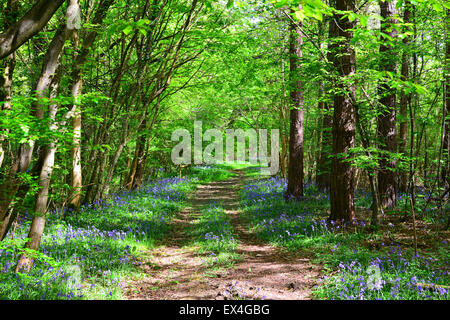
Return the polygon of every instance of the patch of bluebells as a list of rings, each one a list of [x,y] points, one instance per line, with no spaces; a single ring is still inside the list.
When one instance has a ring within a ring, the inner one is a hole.
[[[5,264],[4,268],[0,272],[0,299],[7,300],[29,300],[33,299],[42,300],[65,300],[82,299],[84,295],[82,287],[80,283],[71,285],[69,281],[71,274],[67,272],[61,267],[54,268],[48,265],[47,270],[41,263],[37,262],[35,267],[27,274],[14,272],[15,265],[10,262]],[[4,258],[8,255],[0,250],[0,256]]]
[[[287,187],[287,183],[284,179],[271,177],[273,178],[263,179],[247,184],[243,187],[242,193],[243,203],[246,207],[247,206],[268,200],[266,199],[277,200],[282,200]]]
[[[320,297],[330,299],[449,299],[449,260],[439,261],[434,258],[419,256],[411,258],[398,247],[389,247],[387,254],[384,247],[382,254],[372,255],[363,247],[352,251],[346,246],[335,242],[343,237],[337,237],[342,229],[346,228],[345,223],[334,221],[328,221],[321,217],[320,210],[325,211],[329,200],[327,196],[318,192],[312,184],[306,183],[304,187],[305,193],[304,201],[298,202],[294,201],[286,202],[284,196],[287,186],[285,180],[278,178],[270,178],[251,182],[244,187],[241,192],[241,204],[247,218],[259,237],[265,240],[276,243],[288,248],[296,248],[296,244],[303,245],[302,239],[322,240],[316,243],[322,243],[327,247],[327,241],[332,240],[335,245],[330,247],[331,254],[327,259],[334,265],[339,265],[337,273],[330,277],[325,277],[316,289],[316,294]],[[368,267],[380,269],[381,278],[370,285]],[[370,192],[359,191],[358,196],[361,205],[370,204]],[[354,228],[366,228],[366,221],[354,221]],[[357,235],[353,235],[353,239],[357,239]]]
[[[0,298],[5,299],[82,299],[84,295],[81,285],[71,286],[67,281],[72,273],[65,271],[64,266],[76,265],[82,271],[80,275],[84,278],[93,277],[102,277],[102,272],[112,270],[120,270],[137,262],[132,255],[130,247],[123,243],[127,233],[120,231],[103,231],[94,227],[82,228],[73,228],[69,226],[59,228],[55,231],[44,235],[39,252],[55,262],[49,262],[42,259],[35,259],[34,267],[27,274],[15,273],[16,262],[20,255],[19,250],[12,250],[0,249]]]
[[[391,246],[386,254],[372,258],[365,263],[357,259],[347,262],[341,262],[338,267],[337,273],[330,277],[326,276],[322,278],[316,290],[316,294],[322,298],[337,300],[370,300],[374,299],[391,300],[426,300],[430,299],[449,300],[450,265],[448,260],[441,262],[432,257],[418,256],[410,257],[397,246]]]
[[[73,224],[78,226],[93,225],[102,230],[119,231],[125,232],[136,240],[161,239],[168,230],[168,225],[174,213],[179,210],[182,204],[186,199],[188,192],[192,189],[196,179],[178,178],[172,177],[150,182],[139,189],[131,191],[122,191],[106,199],[97,201],[93,203],[82,206],[78,215],[70,215],[66,220]]]
[[[77,265],[81,271],[82,282],[86,283],[89,279],[101,279],[105,298],[111,297],[113,292],[119,287],[119,279],[106,277],[104,273],[119,272],[138,264],[128,243],[162,236],[167,230],[172,214],[179,208],[196,180],[191,179],[166,178],[146,184],[143,188],[129,192],[120,192],[108,198],[84,205],[76,215],[64,209],[62,211],[65,215],[64,220],[61,219],[61,211],[49,213],[45,232],[40,247],[40,253],[53,259],[57,264],[50,263],[45,260],[36,260],[33,269],[27,274],[15,273],[14,270],[19,254],[18,250],[13,251],[0,249],[0,299],[83,299],[85,290],[96,290],[96,280],[86,288],[78,283],[75,287],[68,284],[69,275],[63,267]],[[24,239],[32,216],[28,214],[21,214],[19,218],[19,225],[15,233],[15,238]]]
[[[100,230],[95,227],[81,228],[73,228],[70,224],[65,228],[60,228],[55,232],[46,236],[43,240],[40,248],[42,253],[59,261],[65,261],[70,264],[75,264],[79,266],[89,275],[95,275],[106,270],[116,270],[135,262],[135,258],[132,256],[130,246],[123,243],[123,240],[127,237],[128,233],[119,230],[105,231]]]
[[[170,177],[172,178],[167,178],[148,183],[143,187],[137,190],[136,192],[139,196],[143,194],[152,198],[157,199],[163,199],[172,202],[180,202],[186,200],[187,194],[184,189],[181,189],[180,186],[185,186],[190,185],[194,182],[198,180],[197,178],[184,178]]]
[[[327,221],[324,215],[329,203],[329,199],[328,195],[317,191],[316,187],[310,182],[306,182],[304,186],[304,200],[299,202],[295,201],[285,201],[284,197],[287,187],[286,181],[281,178],[275,178],[271,178],[254,181],[244,186],[241,192],[241,204],[248,219],[260,238],[285,245],[293,241],[303,238],[319,237],[323,235],[330,234],[345,228],[346,224]],[[365,226],[365,221],[355,222],[355,224],[361,227]]]

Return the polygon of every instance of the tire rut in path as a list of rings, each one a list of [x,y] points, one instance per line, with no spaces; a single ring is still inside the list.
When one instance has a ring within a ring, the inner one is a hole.
[[[218,181],[198,186],[196,195],[191,202],[191,206],[182,210],[172,222],[173,228],[166,245],[152,250],[141,266],[146,275],[143,279],[129,283],[126,289],[126,296],[130,299],[171,299],[175,300],[182,299],[220,300],[229,298],[230,294],[244,299],[267,299],[286,300],[311,299],[311,289],[319,275],[319,267],[310,263],[308,257],[290,256],[284,255],[279,249],[258,240],[253,234],[249,233],[240,217],[239,204],[239,190],[246,178],[241,170],[232,170],[238,175],[225,181]],[[219,271],[213,271],[206,265],[202,263],[203,257],[196,254],[195,247],[187,245],[192,241],[186,233],[191,224],[199,215],[200,208],[212,201],[218,202],[223,205],[226,213],[230,216],[238,246],[236,252],[241,255],[241,260],[235,263],[234,267]],[[206,276],[206,272],[214,277]]]

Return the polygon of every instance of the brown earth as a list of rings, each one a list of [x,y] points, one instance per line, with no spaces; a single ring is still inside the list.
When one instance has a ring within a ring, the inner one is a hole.
[[[247,228],[240,217],[238,192],[245,179],[244,174],[238,170],[233,170],[237,175],[225,181],[212,182],[198,187],[196,195],[191,202],[191,206],[178,213],[176,218],[172,222],[173,229],[165,245],[149,251],[142,260],[141,269],[144,275],[141,279],[129,280],[125,288],[126,299],[171,300],[206,300],[243,299],[268,299],[285,300],[312,299],[311,290],[319,276],[319,267],[312,264],[306,255],[288,256],[277,248],[259,241]],[[222,203],[226,213],[230,216],[238,243],[237,253],[242,257],[233,267],[220,269],[212,267],[205,262],[205,255],[199,254],[197,248],[191,244],[192,240],[186,232],[198,215],[201,207],[212,201],[218,201]]]

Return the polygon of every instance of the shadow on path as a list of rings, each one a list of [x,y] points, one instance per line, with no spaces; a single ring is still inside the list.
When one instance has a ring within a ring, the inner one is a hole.
[[[318,267],[310,263],[308,257],[299,257],[285,256],[276,248],[260,241],[250,232],[241,219],[239,208],[239,191],[245,179],[244,173],[239,170],[233,170],[237,175],[225,181],[218,181],[198,186],[196,194],[191,203],[191,207],[184,208],[172,221],[172,230],[165,246],[151,250],[143,261],[141,268],[145,275],[143,279],[130,281],[126,288],[126,298],[131,299],[150,299],[154,300],[167,299],[196,299],[200,300],[213,299],[228,299],[232,296],[247,299],[271,299],[284,300],[311,299],[311,289],[314,285],[319,273]],[[187,232],[200,214],[200,208],[212,201],[221,203],[226,213],[230,216],[239,245],[236,251],[241,255],[241,260],[235,264],[233,268],[220,270],[214,269],[202,262],[205,257],[199,255]]]

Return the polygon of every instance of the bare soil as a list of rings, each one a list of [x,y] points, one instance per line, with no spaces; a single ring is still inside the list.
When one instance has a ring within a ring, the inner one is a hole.
[[[319,266],[312,264],[306,255],[298,254],[294,256],[288,256],[277,248],[268,244],[260,242],[248,229],[242,220],[239,209],[239,198],[238,193],[245,179],[243,172],[234,170],[237,175],[225,181],[220,181],[198,186],[196,195],[191,202],[191,206],[182,210],[172,222],[172,231],[165,245],[149,251],[143,260],[140,267],[144,276],[139,279],[130,280],[126,285],[125,292],[127,299],[172,300],[215,300],[240,299],[263,299],[286,300],[312,299],[311,290],[319,276]],[[222,202],[226,213],[230,216],[237,240],[239,244],[237,250],[241,258],[233,267],[224,269],[213,268],[202,261],[206,258],[199,254],[195,246],[189,245],[192,241],[186,231],[199,214],[200,207],[212,201]]]

